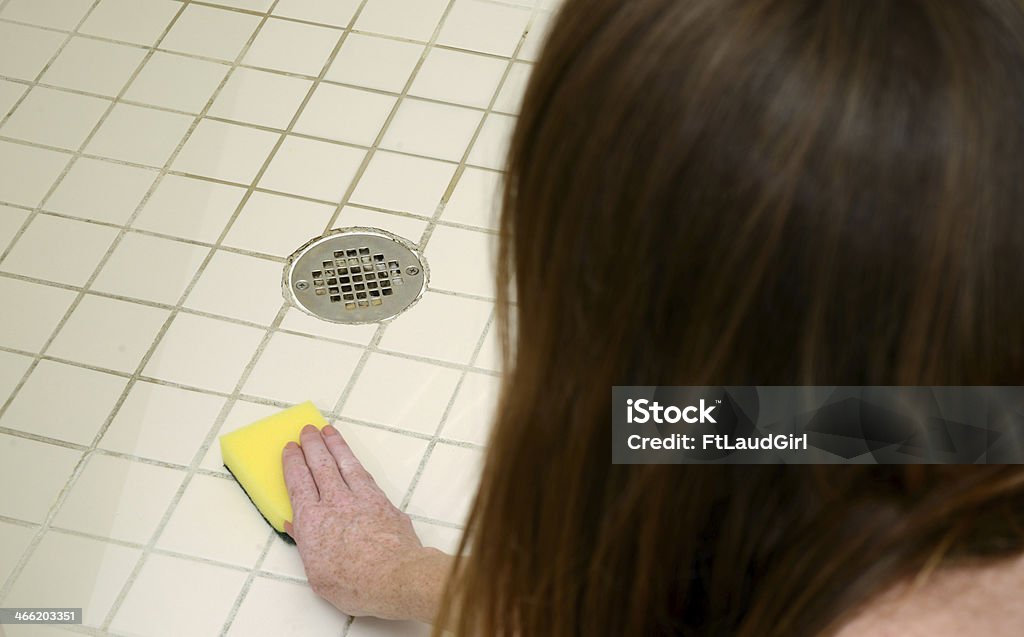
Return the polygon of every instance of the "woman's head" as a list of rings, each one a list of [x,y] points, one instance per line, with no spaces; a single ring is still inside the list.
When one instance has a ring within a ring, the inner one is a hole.
[[[1019,0],[979,0],[975,2],[794,0],[566,0],[532,76],[510,148],[502,216],[498,290],[508,358],[501,405],[468,535],[475,546],[456,591],[465,602],[465,626],[494,634],[570,634],[667,632],[754,635],[793,634],[825,628],[840,612],[940,554],[996,553],[1021,548],[1021,475],[1016,468],[623,467],[610,465],[609,398],[611,385],[839,384],[1018,385],[1024,374],[1024,7]],[[808,550],[790,553],[794,539]]]

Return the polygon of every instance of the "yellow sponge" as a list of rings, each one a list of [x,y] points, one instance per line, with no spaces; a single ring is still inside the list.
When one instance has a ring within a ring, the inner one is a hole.
[[[312,402],[305,402],[220,437],[221,452],[224,464],[243,488],[267,521],[279,532],[284,533],[284,521],[292,521],[292,510],[283,475],[282,450],[289,441],[299,442],[300,431],[307,425],[312,424],[321,430],[327,423]]]

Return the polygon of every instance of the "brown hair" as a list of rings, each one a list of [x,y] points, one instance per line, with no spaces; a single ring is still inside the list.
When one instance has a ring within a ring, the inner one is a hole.
[[[619,466],[610,464],[610,388],[614,385],[834,384],[839,385],[1017,385],[1024,377],[1024,5],[1018,0],[933,1],[929,0],[567,0],[530,81],[510,149],[501,226],[498,295],[507,366],[498,416],[464,542],[473,550],[457,564],[439,621],[461,636],[680,635],[795,636],[825,633],[871,596],[939,561],[1004,556],[1024,550],[1024,471],[1015,466]]]

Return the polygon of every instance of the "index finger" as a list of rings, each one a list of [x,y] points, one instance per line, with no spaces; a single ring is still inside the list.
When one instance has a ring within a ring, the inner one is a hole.
[[[319,503],[320,497],[311,473],[306,463],[305,456],[297,444],[293,442],[289,442],[282,451],[282,457],[284,477],[293,510],[293,514],[305,505]]]

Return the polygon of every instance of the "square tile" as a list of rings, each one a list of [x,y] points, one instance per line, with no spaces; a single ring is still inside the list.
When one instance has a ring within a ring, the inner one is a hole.
[[[133,386],[99,443],[100,448],[155,460],[188,466],[211,430],[224,403],[224,398],[198,392],[138,381]]]
[[[351,203],[367,205],[427,217],[433,216],[448,186],[456,168],[455,164],[383,151],[377,151],[371,159],[350,199]]]
[[[111,103],[105,99],[75,94],[37,86],[31,90],[0,130],[0,135],[69,150],[76,150],[81,146]]]
[[[462,534],[460,529],[420,520],[413,520],[414,529],[424,546],[436,548],[446,553],[453,554],[457,553]]]
[[[113,544],[94,539],[75,536],[49,530],[33,553],[4,602],[25,607],[67,607],[82,608],[82,624],[95,627],[101,625],[141,555],[141,550]]]
[[[498,246],[497,235],[447,226],[437,225],[426,246],[425,257],[430,265],[430,289],[445,290],[489,298],[495,298],[495,268]]]
[[[22,209],[0,204],[0,253],[2,253],[14,238],[29,215],[29,211]]]
[[[257,421],[281,411],[278,407],[241,400],[237,400],[232,406],[200,464],[202,469],[218,472],[228,476],[228,472],[224,466],[220,451],[219,436]]]
[[[499,172],[471,167],[466,167],[461,175],[451,196],[445,205],[442,220],[496,230],[499,224],[503,183],[502,174]]]
[[[251,568],[259,558],[272,530],[237,482],[224,478],[196,475],[190,482],[156,544],[158,548]],[[202,520],[217,521],[209,524],[197,523]]]
[[[81,452],[54,445],[4,434],[0,434],[0,484],[11,485],[23,485],[24,488],[6,489],[4,497],[0,501],[0,515],[41,524],[67,481],[81,456]]]
[[[8,203],[33,207],[37,206],[72,158],[70,154],[3,141],[0,141],[0,200]]]
[[[117,246],[90,288],[102,292],[171,305],[176,304],[209,253],[209,248],[132,232],[128,232]]]
[[[180,2],[168,0],[101,0],[78,31],[82,33],[147,46],[153,45],[182,6]]]
[[[373,144],[392,109],[396,101],[394,97],[374,92],[360,90],[332,84],[322,83],[317,88],[296,124],[294,132],[330,139],[368,146]]]
[[[53,525],[58,528],[70,529],[119,540],[144,544],[150,540],[186,475],[184,471],[129,460],[93,452],[54,519]]]
[[[145,56],[145,51],[138,48],[80,37],[73,37],[40,79],[42,83],[113,97],[117,96]]]
[[[532,65],[517,61],[512,66],[493,106],[494,111],[511,114],[518,114],[532,70]]]
[[[356,33],[350,33],[325,76],[327,80],[393,92],[401,92],[420,58],[424,49],[422,45],[397,41]]]
[[[430,625],[424,623],[411,621],[391,621],[370,617],[359,617],[353,623],[346,634],[347,637],[430,637],[432,629]]]
[[[207,243],[215,243],[240,203],[245,193],[244,188],[176,175],[167,175],[160,182],[133,223],[132,227]]]
[[[209,115],[273,128],[286,129],[309,90],[312,81],[246,68],[237,68],[231,75],[209,111]]]
[[[331,143],[289,136],[277,152],[259,183],[261,188],[305,196],[331,202],[339,202],[349,186],[366,154],[365,150]]]
[[[498,170],[504,170],[507,162],[508,145],[516,122],[516,118],[491,112],[486,116],[483,126],[474,143],[466,163]]]
[[[33,361],[29,356],[0,350],[0,406],[5,403],[20,382]]]
[[[538,13],[534,18],[526,38],[517,56],[519,58],[524,60],[535,61],[539,58],[542,49],[546,41],[550,29],[553,22],[553,16],[551,12],[547,11],[543,11]]]
[[[249,637],[275,637],[315,635],[341,635],[348,622],[348,617],[341,613],[327,601],[320,597],[307,585],[256,577],[242,603],[227,635]]]
[[[281,285],[282,264],[264,259],[225,251],[217,251],[185,301],[184,306],[196,310],[269,326],[273,321],[283,304]]]
[[[469,109],[407,98],[402,101],[381,142],[381,147],[413,154],[429,156],[456,162],[461,160],[483,116],[482,112]]]
[[[394,351],[462,364],[467,364],[490,316],[492,303],[427,291],[419,302],[387,326],[379,345],[380,349]]]
[[[360,0],[335,0],[326,3],[321,0],[279,0],[272,13],[279,16],[293,18],[338,27],[347,27],[360,4]]]
[[[251,184],[279,138],[280,134],[232,124],[202,119],[173,163],[173,170],[211,177],[242,184]]]
[[[333,206],[262,192],[253,192],[230,229],[224,241],[224,245],[285,258],[311,238],[323,232],[335,210]]]
[[[3,22],[0,25],[0,75],[30,81],[34,80],[58,50],[68,35],[22,25]]]
[[[475,494],[483,461],[483,453],[477,450],[440,443],[435,446],[416,486],[406,511],[413,514],[456,524],[463,524]]]
[[[32,313],[12,312],[0,312],[0,345],[15,348],[34,353],[39,351],[45,343],[76,297],[76,293],[72,291],[23,281],[6,277],[0,277],[0,298],[15,299],[24,306],[33,308]]]
[[[75,161],[67,174],[47,201],[45,209],[93,220],[122,225],[130,218],[157,177],[157,171],[106,161],[82,157]]]
[[[531,9],[517,7],[478,0],[456,0],[446,19],[437,41],[439,44],[504,56],[512,56],[525,31],[531,15]]]
[[[125,378],[47,360],[43,360],[37,365],[0,420],[1,426],[86,446],[91,445],[96,435],[109,416],[127,383]],[[62,403],[75,406],[73,414],[61,409],[54,409],[54,401],[59,396]]]
[[[347,325],[330,323],[309,315],[292,306],[288,311],[279,329],[314,336],[363,345],[368,345],[377,331],[378,325],[374,324],[356,325]]]
[[[304,567],[296,546],[283,540],[279,535],[275,534],[270,548],[261,565],[261,572],[265,572],[305,580],[306,578]]]
[[[201,5],[189,4],[159,45],[163,49],[234,62],[262,20],[258,16],[232,11],[213,8]]]
[[[486,333],[481,348],[477,356],[473,362],[473,366],[480,369],[497,372],[503,371],[502,366],[502,354],[497,332],[497,324],[493,320]]]
[[[419,243],[428,223],[426,219],[377,211],[355,206],[344,206],[341,211],[336,224],[338,227],[353,226],[373,227],[387,230],[408,240],[415,245]]]
[[[117,229],[84,222],[37,214],[0,267],[4,271],[79,286],[84,285],[118,234]]]
[[[427,440],[368,426],[340,421],[334,423],[359,459],[391,501],[397,504],[401,502],[409,488],[422,460],[428,444]]]
[[[213,0],[213,4],[264,13],[273,5],[273,0]]]
[[[461,375],[457,370],[412,360],[375,353],[368,358],[340,412],[343,417],[392,426],[429,435],[436,432]]]
[[[128,302],[91,295],[86,295],[57,335],[47,353],[56,357],[127,373],[133,373],[167,318],[169,311]]]
[[[23,553],[36,533],[36,528],[23,526],[0,520],[0,582],[5,582],[21,558]]]
[[[127,104],[119,103],[113,109],[85,149],[87,153],[156,167],[163,167],[193,123],[191,116],[161,111]],[[138,131],[145,131],[146,135],[140,135]]]
[[[355,29],[416,40],[426,41],[431,38],[448,4],[447,0],[368,0],[355,24]]]
[[[0,17],[5,19],[33,24],[68,31],[74,29],[86,14],[92,4],[91,0],[9,0],[0,13]]]
[[[230,66],[220,63],[197,59],[156,50],[129,87],[124,96],[126,100],[198,114],[204,107],[229,70]]]
[[[278,332],[273,335],[243,388],[242,393],[293,404],[309,400],[322,410],[332,410],[361,356],[361,348]]]
[[[177,637],[181,635],[213,635],[219,633],[247,577],[246,572],[162,555],[155,554],[148,557],[111,624],[111,631],[119,634],[150,637]]]
[[[259,67],[316,77],[321,73],[330,55],[342,34],[340,30],[272,18],[265,23],[241,63],[250,66]]]
[[[485,374],[470,372],[464,378],[451,409],[446,419],[441,435],[446,438],[482,445],[486,445],[496,412],[501,384],[500,378]]]
[[[486,108],[494,95],[507,65],[505,61],[491,57],[435,48],[429,52],[410,89],[409,94],[449,102],[482,108]]]
[[[14,107],[17,102],[27,91],[29,87],[24,84],[4,80],[0,80],[0,120],[2,120]]]
[[[225,393],[232,391],[264,335],[264,330],[199,316],[178,313],[144,370],[146,376]]]

